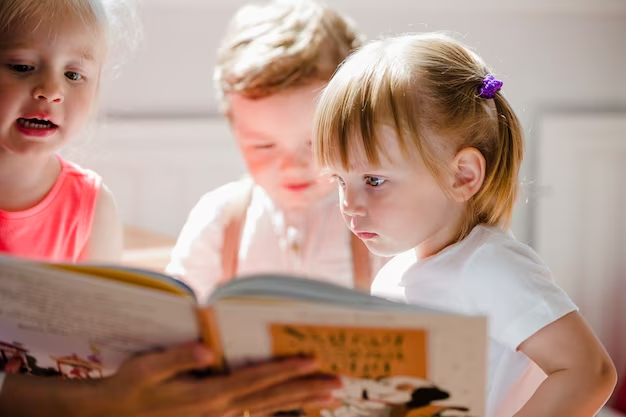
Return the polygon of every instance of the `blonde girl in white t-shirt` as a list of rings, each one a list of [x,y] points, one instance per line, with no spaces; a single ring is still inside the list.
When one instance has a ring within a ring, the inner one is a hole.
[[[488,316],[490,341],[487,408],[489,417],[593,416],[609,397],[617,379],[611,360],[568,296],[554,284],[550,271],[529,247],[515,240],[508,229],[518,189],[518,173],[523,156],[522,127],[500,89],[502,85],[475,53],[453,39],[441,34],[412,34],[372,42],[356,52],[342,65],[320,97],[315,117],[314,148],[318,162],[327,167],[339,183],[340,206],[345,222],[373,253],[385,256],[397,255],[378,274],[371,289],[374,294],[429,306]]]

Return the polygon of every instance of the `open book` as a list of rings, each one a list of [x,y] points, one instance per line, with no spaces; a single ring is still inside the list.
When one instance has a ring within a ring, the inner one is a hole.
[[[325,417],[362,416],[434,416],[479,417],[485,414],[487,343],[487,318],[457,315],[393,302],[320,281],[275,275],[243,277],[232,281],[216,290],[206,305],[198,305],[190,288],[167,275],[116,266],[49,264],[0,257],[0,370],[66,378],[93,378],[111,375],[125,358],[135,353],[201,338],[222,357],[218,372],[270,357],[303,353],[320,357],[324,371],[341,375],[345,385],[335,393],[341,404],[333,409],[314,411]]]

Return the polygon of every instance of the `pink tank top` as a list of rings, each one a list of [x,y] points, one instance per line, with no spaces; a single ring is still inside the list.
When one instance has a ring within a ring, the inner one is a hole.
[[[101,177],[92,171],[80,167],[58,156],[61,166],[61,171],[55,184],[41,202],[29,209],[17,212],[0,211],[0,251],[10,255],[42,260],[65,262],[74,262],[80,260],[89,238],[98,194],[102,183]]]

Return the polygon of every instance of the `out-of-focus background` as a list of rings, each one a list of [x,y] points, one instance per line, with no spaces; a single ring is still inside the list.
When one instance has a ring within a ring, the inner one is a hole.
[[[626,365],[626,0],[327,0],[329,4],[350,15],[371,38],[410,31],[445,30],[456,34],[480,53],[504,83],[503,92],[510,99],[526,130],[527,154],[522,174],[524,185],[512,228],[518,238],[534,247],[553,270],[559,284],[573,297],[608,349],[623,376]],[[141,13],[145,37],[135,54],[125,61],[118,79],[106,80],[101,108],[102,121],[92,140],[66,151],[70,157],[100,172],[115,195],[125,224],[147,233],[139,238],[150,240],[150,233],[176,237],[188,213],[202,194],[245,173],[225,120],[218,113],[212,81],[215,52],[228,20],[244,0],[144,0]]]

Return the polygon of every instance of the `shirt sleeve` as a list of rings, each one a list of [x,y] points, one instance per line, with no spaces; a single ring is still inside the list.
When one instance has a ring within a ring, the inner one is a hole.
[[[234,182],[221,187],[203,196],[190,213],[173,249],[170,262],[166,268],[167,273],[179,279],[191,287],[200,302],[206,301],[222,277],[222,253],[224,230],[228,221],[228,212],[229,202],[242,192],[241,188],[246,186],[241,182]]]
[[[517,241],[509,240],[487,244],[478,250],[468,264],[464,281],[465,291],[477,308],[488,316],[490,337],[515,351],[521,343],[546,326],[578,308],[563,290],[555,284],[551,271],[531,248]]]

